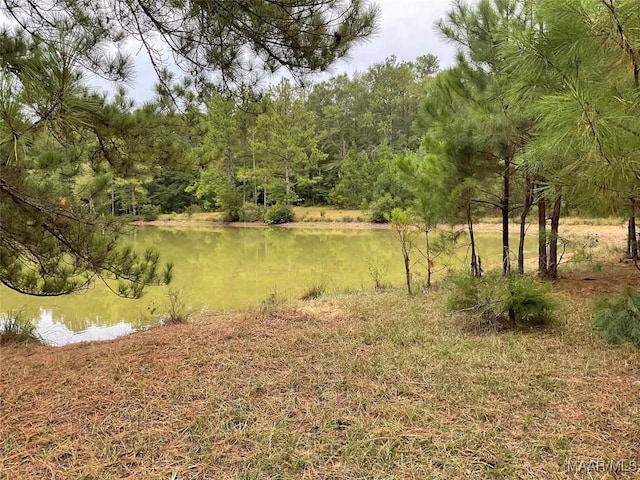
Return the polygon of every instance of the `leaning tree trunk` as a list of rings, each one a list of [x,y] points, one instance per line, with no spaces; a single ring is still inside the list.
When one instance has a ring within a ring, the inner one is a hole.
[[[547,273],[547,277],[551,279],[557,279],[558,267],[558,236],[561,207],[561,195],[558,196],[555,202],[551,218],[551,233],[549,243],[549,255]]]
[[[476,248],[473,224],[471,212],[471,206],[470,202],[467,206],[467,222],[469,233],[470,238],[471,258],[471,269],[473,277],[482,277],[482,272],[480,264],[480,258],[476,252]]]
[[[538,196],[538,260],[539,258],[538,267],[538,275],[542,278],[547,278],[547,246],[546,217],[546,200],[543,193],[539,191]]]
[[[533,186],[531,181],[528,177],[526,180],[526,191],[524,204],[520,219],[520,233],[518,249],[518,274],[524,274],[524,252],[526,229],[526,220],[533,203]]]

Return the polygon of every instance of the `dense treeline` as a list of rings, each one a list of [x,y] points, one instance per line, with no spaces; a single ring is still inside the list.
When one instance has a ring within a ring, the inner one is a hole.
[[[437,58],[429,54],[408,62],[392,57],[361,72],[306,85],[285,78],[268,88],[242,83],[229,90],[187,79],[175,83],[167,72],[161,72],[156,98],[138,107],[121,92],[110,100],[86,91],[74,60],[72,36],[61,38],[55,48],[67,47],[71,61],[31,82],[24,66],[36,59],[50,66],[60,62],[37,44],[6,32],[2,35],[3,101],[4,124],[2,149],[6,166],[21,160],[29,172],[44,176],[60,207],[72,202],[92,216],[142,215],[151,218],[161,212],[220,210],[227,221],[290,220],[292,205],[322,205],[369,210],[372,221],[390,221],[394,208],[406,208],[411,220],[427,232],[442,223],[466,223],[471,241],[471,269],[476,276],[482,274],[481,257],[473,241],[473,223],[479,216],[498,215],[502,219],[503,272],[508,275],[515,260],[519,273],[524,271],[524,236],[532,215],[539,227],[539,275],[553,278],[558,274],[560,216],[568,212],[584,215],[615,215],[628,220],[627,254],[638,257],[637,216],[640,205],[640,132],[637,126],[640,100],[640,13],[634,0],[482,0],[472,5],[459,1],[438,25],[441,35],[458,48],[455,66],[440,71]],[[64,109],[37,89],[39,85],[59,85],[65,95]],[[40,112],[50,108],[57,115],[40,115],[48,128],[33,128],[20,108]],[[11,98],[12,77],[21,78],[22,106]],[[514,219],[519,222],[519,245],[510,244],[509,228]],[[3,273],[23,282],[16,267]],[[28,131],[29,141],[17,141]]]
[[[387,205],[407,205],[410,195],[398,172],[397,157],[419,146],[422,134],[415,124],[421,97],[438,70],[438,61],[433,55],[427,55],[412,62],[400,62],[394,57],[351,76],[344,74],[304,88],[285,78],[268,89],[247,91],[229,95],[217,92],[201,96],[199,101],[180,85],[171,88],[171,97],[181,100],[187,107],[187,113],[179,113],[172,107],[166,91],[141,109],[123,108],[123,98],[116,98],[112,113],[126,119],[130,125],[118,133],[120,146],[148,152],[145,158],[136,158],[128,175],[119,175],[110,185],[111,204],[102,208],[114,215],[127,214],[183,212],[188,209],[221,210],[227,221],[260,219],[260,210],[275,204],[292,205],[330,205],[346,208],[367,208],[376,200],[385,199]]]

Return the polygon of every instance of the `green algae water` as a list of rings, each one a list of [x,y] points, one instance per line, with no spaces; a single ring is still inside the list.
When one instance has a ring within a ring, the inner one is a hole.
[[[24,296],[4,288],[0,289],[0,312],[20,311],[23,316],[36,319],[39,332],[49,344],[59,345],[79,341],[108,339],[159,323],[169,307],[168,289],[179,291],[181,299],[194,311],[227,311],[257,306],[269,298],[297,298],[314,286],[321,285],[328,292],[374,288],[374,273],[383,284],[401,286],[404,280],[403,262],[398,242],[392,229],[308,229],[217,227],[140,227],[123,240],[141,251],[151,246],[161,253],[162,261],[174,262],[174,277],[170,286],[148,288],[142,298],[137,300],[120,299],[99,281],[86,293],[50,298]],[[479,248],[485,265],[500,261],[500,234],[483,234],[479,236]],[[456,268],[464,266],[467,247],[461,246],[447,262]]]

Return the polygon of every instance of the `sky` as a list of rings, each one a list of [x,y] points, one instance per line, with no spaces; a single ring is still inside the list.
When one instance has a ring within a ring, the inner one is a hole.
[[[381,10],[379,33],[366,43],[358,46],[353,50],[348,59],[348,63],[339,62],[336,66],[336,70],[349,72],[366,70],[370,65],[377,63],[394,54],[401,60],[411,61],[419,56],[431,53],[438,57],[442,67],[450,66],[453,62],[454,49],[443,41],[435,27],[435,22],[444,17],[446,13],[451,8],[452,0],[375,0]]]
[[[454,48],[444,42],[436,31],[435,24],[451,8],[452,0],[375,0],[381,11],[378,33],[367,41],[353,48],[346,60],[340,60],[330,69],[329,74],[348,73],[366,70],[369,66],[382,61],[394,54],[400,60],[411,61],[421,55],[432,54],[439,58],[441,67],[452,66],[454,55]],[[135,75],[127,87],[128,95],[139,104],[153,97],[153,86],[156,82],[156,76],[144,50],[132,48],[132,54],[135,60]],[[99,80],[95,80],[95,85],[114,92],[114,84],[109,85]]]

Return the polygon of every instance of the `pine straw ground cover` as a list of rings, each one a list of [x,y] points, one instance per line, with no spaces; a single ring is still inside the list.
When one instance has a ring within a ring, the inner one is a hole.
[[[351,479],[568,478],[568,467],[593,459],[640,464],[640,353],[629,345],[609,346],[589,326],[587,300],[568,296],[566,290],[557,294],[564,304],[558,325],[547,331],[475,335],[464,331],[458,319],[442,314],[438,293],[408,299],[401,291],[351,294],[273,308],[267,311],[214,317],[139,333],[115,341],[62,347],[22,346],[1,348],[0,479],[258,479],[265,478]],[[614,478],[613,474],[582,471],[575,478]],[[628,472],[615,478],[638,478]]]

